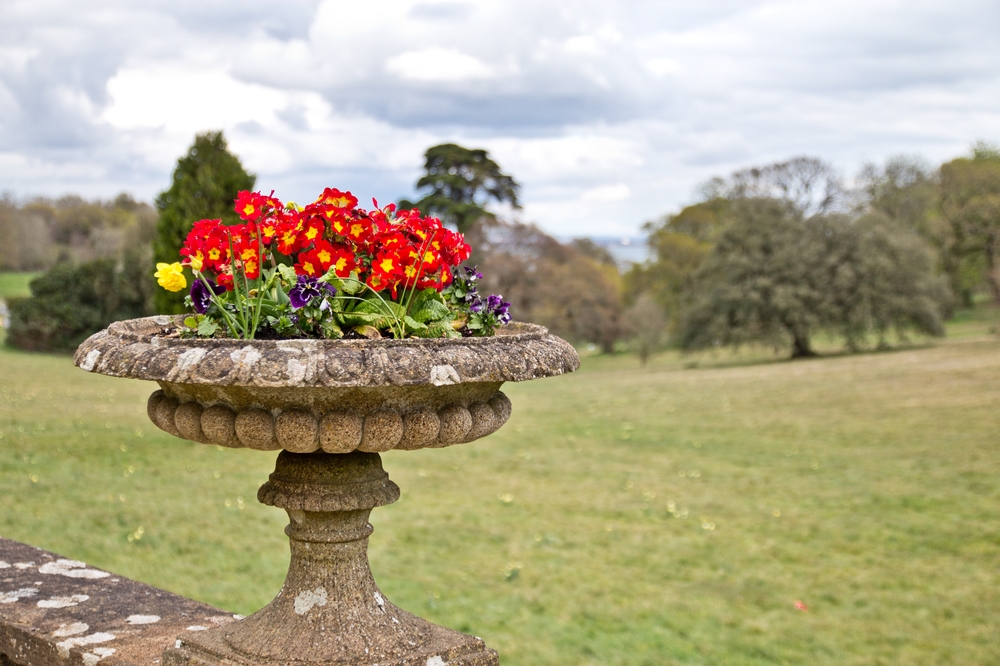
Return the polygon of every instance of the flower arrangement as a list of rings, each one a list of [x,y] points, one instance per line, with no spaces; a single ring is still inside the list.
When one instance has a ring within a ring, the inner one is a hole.
[[[189,267],[194,278],[185,302],[195,312],[184,320],[183,336],[252,338],[433,337],[486,336],[510,320],[509,305],[496,295],[482,298],[476,286],[482,275],[473,268],[460,266],[472,253],[462,234],[449,230],[437,218],[422,216],[418,210],[398,210],[394,204],[365,211],[351,193],[328,187],[316,201],[304,207],[255,192],[240,191],[234,206],[243,223],[232,225],[209,219],[195,222],[180,251],[181,262],[158,263],[155,276],[162,287],[174,292],[188,288],[184,268]]]

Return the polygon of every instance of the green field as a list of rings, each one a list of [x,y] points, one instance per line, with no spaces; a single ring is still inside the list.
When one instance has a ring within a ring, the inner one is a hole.
[[[372,563],[377,581],[395,603],[430,619],[480,636],[500,652],[503,665],[552,664],[998,664],[1000,658],[1000,340],[983,321],[967,321],[944,343],[899,351],[782,363],[761,354],[738,366],[731,357],[682,358],[667,352],[642,370],[632,356],[589,356],[575,375],[504,387],[515,407],[508,426],[484,441],[445,449],[384,454],[384,465],[403,492],[402,501],[373,512]],[[154,385],[85,374],[63,357],[0,352],[0,533],[243,614],[264,605],[279,590],[287,561],[284,512],[256,504],[255,491],[272,468],[274,453],[226,450],[176,440],[147,422],[144,404]]]
[[[0,299],[7,299],[17,297],[30,296],[29,283],[40,273],[32,272],[24,272],[18,273],[4,272],[0,272]]]

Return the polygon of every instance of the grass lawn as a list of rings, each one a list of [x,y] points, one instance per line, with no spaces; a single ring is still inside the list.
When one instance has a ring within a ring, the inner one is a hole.
[[[35,272],[0,272],[0,298],[5,300],[10,298],[28,296],[30,295],[29,283],[41,273]]]
[[[446,449],[383,454],[385,467],[404,492],[401,502],[373,511],[372,567],[381,587],[396,603],[431,620],[484,637],[508,666],[535,664],[966,664],[1000,664],[1000,337],[988,333],[988,323],[971,322],[943,343],[900,351],[781,363],[763,355],[740,367],[725,358],[684,359],[666,352],[642,370],[632,356],[588,357],[577,374],[505,387],[515,410],[506,428],[483,441]],[[242,614],[254,611],[278,592],[287,562],[284,512],[256,504],[255,492],[271,470],[275,454],[221,449],[175,440],[147,422],[144,404],[155,385],[91,375],[72,368],[69,358],[3,351],[0,360],[0,533]]]

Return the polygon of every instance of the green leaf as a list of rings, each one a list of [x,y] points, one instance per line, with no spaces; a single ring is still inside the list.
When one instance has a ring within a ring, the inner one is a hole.
[[[367,287],[364,283],[357,279],[357,274],[353,272],[349,278],[339,279],[342,285],[338,286],[332,282],[329,282],[332,284],[344,293],[348,295],[356,295],[366,290]]]
[[[359,304],[355,310],[357,312],[369,312],[382,314],[388,316],[402,317],[405,313],[402,305],[393,301],[386,300],[378,295],[371,295]]]
[[[218,325],[212,320],[206,317],[198,321],[197,330],[198,335],[202,337],[211,337],[218,331]]]
[[[334,313],[333,320],[342,327],[350,327],[362,325],[374,325],[385,318],[383,315],[375,313],[353,312],[347,313]]]
[[[417,332],[418,337],[435,338],[456,338],[462,336],[453,327],[446,322],[441,323],[435,323],[429,326],[423,331]]]
[[[298,277],[293,268],[290,266],[283,264],[279,264],[277,268],[282,279],[288,283],[294,285],[297,281]]]
[[[428,288],[418,293],[410,307],[411,315],[414,319],[422,323],[427,323],[432,321],[445,319],[449,316],[450,311],[440,294],[434,288]]]
[[[197,328],[199,323],[197,318],[193,316],[189,316],[184,319],[183,323],[185,327],[193,329]]]
[[[420,322],[409,316],[404,316],[402,320],[407,329],[411,331],[420,331],[425,330],[428,328],[426,324]]]
[[[332,320],[326,320],[321,324],[320,329],[325,339],[339,339],[343,337],[343,332],[341,328],[337,326]]]

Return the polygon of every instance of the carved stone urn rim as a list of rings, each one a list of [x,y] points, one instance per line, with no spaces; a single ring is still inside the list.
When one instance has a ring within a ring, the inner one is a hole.
[[[180,316],[158,316],[116,322],[80,344],[73,361],[81,369],[106,375],[181,384],[228,386],[331,388],[409,386],[521,381],[569,373],[579,368],[579,358],[571,345],[537,324],[513,323],[499,328],[496,336],[446,339],[312,340],[295,339],[283,340],[190,339],[164,337],[164,331],[175,326]]]

